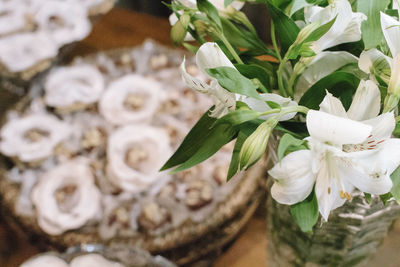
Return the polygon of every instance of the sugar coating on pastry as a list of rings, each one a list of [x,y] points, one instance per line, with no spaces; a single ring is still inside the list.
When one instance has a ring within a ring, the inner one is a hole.
[[[0,4],[0,35],[5,35],[13,33],[24,29],[27,25],[27,21],[26,17],[27,9],[23,4],[18,2],[8,2]]]
[[[31,197],[37,213],[39,226],[47,233],[51,235],[58,235],[68,230],[79,228],[87,223],[89,220],[94,219],[101,214],[101,194],[94,182],[94,177],[90,168],[88,160],[84,158],[78,158],[73,160],[66,162],[45,173],[40,179],[33,189]]]
[[[62,67],[57,68],[49,74],[45,82],[44,88],[45,90],[45,101],[47,105],[59,108],[65,108],[72,105],[81,103],[82,104],[91,104],[98,101],[104,89],[104,79],[98,69],[90,65],[76,65],[78,66]]]
[[[27,261],[20,265],[20,267],[69,267],[69,264],[68,264],[62,259],[56,256],[50,255],[41,255],[43,256],[39,256]]]
[[[148,121],[150,120],[156,111],[160,102],[163,97],[163,92],[161,86],[161,84],[152,79],[135,74],[129,74],[110,83],[99,103],[99,108],[101,113],[110,123],[118,125]]]
[[[58,52],[58,47],[48,35],[41,31],[37,32],[30,32],[17,34],[5,37],[0,39],[0,61],[4,64],[6,68],[12,72],[19,72],[32,67],[39,62],[56,56]]]
[[[0,152],[10,157],[15,157],[24,162],[29,162],[43,159],[52,155],[55,147],[69,136],[70,132],[69,125],[52,115],[44,113],[38,113],[25,117],[13,119],[6,123],[3,127],[0,132],[1,139],[0,144]]]

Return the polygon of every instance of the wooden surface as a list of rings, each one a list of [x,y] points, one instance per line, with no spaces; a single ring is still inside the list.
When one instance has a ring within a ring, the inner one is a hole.
[[[152,38],[163,44],[171,45],[169,37],[169,25],[166,19],[157,18],[121,9],[116,8],[100,19],[95,25],[92,34],[82,42],[76,45],[75,48],[80,54],[87,53],[99,50],[138,45],[143,42],[146,38]],[[267,238],[265,232],[266,228],[263,209],[261,206],[260,211],[255,215],[244,229],[238,238],[215,262],[214,267],[265,267],[267,254],[266,249]],[[38,252],[34,245],[29,243],[22,234],[4,225],[0,219],[0,267],[12,267],[17,266],[25,260]],[[369,266],[400,266],[400,220],[389,235]],[[4,262],[4,258],[8,258],[8,262]]]

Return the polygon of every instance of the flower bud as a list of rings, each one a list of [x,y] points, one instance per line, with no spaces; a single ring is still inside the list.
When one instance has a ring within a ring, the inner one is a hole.
[[[271,118],[259,125],[255,131],[247,138],[243,144],[239,154],[239,170],[246,169],[258,161],[262,156],[264,154],[267,147],[269,137],[273,129],[276,125],[278,121],[276,118]]]
[[[193,23],[198,34],[201,35],[206,35],[210,29],[211,28],[209,24],[206,22],[202,20],[195,20]]]
[[[171,29],[170,36],[174,44],[177,45],[181,44],[184,41],[187,31],[183,25],[182,24],[181,20],[178,20],[172,27]]]

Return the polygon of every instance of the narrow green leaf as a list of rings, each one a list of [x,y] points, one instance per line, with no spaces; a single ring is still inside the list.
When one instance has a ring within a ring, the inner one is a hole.
[[[243,144],[248,137],[249,136],[255,131],[259,124],[257,123],[245,123],[244,127],[241,127],[241,129],[236,140],[234,148],[232,155],[230,164],[227,176],[227,181],[228,181],[238,172],[239,162],[239,155]]]
[[[219,124],[212,128],[207,137],[202,144],[193,155],[184,162],[170,173],[176,173],[190,168],[204,161],[213,155],[223,146],[229,142],[233,140],[234,136],[237,134],[238,130],[230,125],[226,124]]]
[[[269,79],[269,75],[265,69],[255,64],[245,65],[247,64],[235,64],[235,66],[240,73],[246,77],[250,79],[256,78],[257,79],[261,82],[264,87],[269,91],[267,92],[271,92],[271,87]]]
[[[393,197],[391,192],[389,192],[387,193],[379,196],[384,205],[386,205],[388,200],[392,198]]]
[[[400,203],[400,166],[398,167],[397,167],[395,171],[391,174],[391,177],[393,184],[391,191],[390,191],[391,193],[398,203]]]
[[[277,103],[272,101],[265,101],[268,106],[272,109],[281,108],[280,104]]]
[[[221,28],[222,28],[222,26],[219,14],[217,9],[207,0],[197,0],[197,6],[199,10],[200,11],[206,14],[208,18]]]
[[[261,99],[257,92],[257,87],[247,78],[242,75],[239,71],[231,67],[227,67],[223,66],[225,67],[221,67],[206,69],[207,73],[211,76],[217,79],[220,85],[224,88],[233,93],[236,93],[262,100]]]
[[[275,25],[276,32],[278,33],[277,36],[279,40],[283,55],[287,51],[289,47],[293,44],[300,30],[293,20],[286,15],[283,11],[279,9],[269,2],[267,2],[267,6]]]
[[[161,171],[168,169],[183,163],[189,158],[195,154],[204,143],[207,139],[210,134],[210,130],[211,128],[217,120],[209,116],[210,110],[206,111],[203,115],[199,120],[189,132],[181,144],[175,152],[162,167],[160,170]]]
[[[364,40],[365,49],[373,48],[377,46],[383,38],[383,34],[381,29],[380,18],[380,11],[384,11],[389,4],[391,0],[358,0],[357,3],[357,11],[363,13],[367,16],[367,20],[362,23],[361,27],[362,37],[363,42]]]
[[[253,120],[259,117],[260,113],[256,111],[252,110],[237,110],[229,113],[217,120],[217,124],[227,123],[233,126],[241,124],[247,121]]]
[[[344,72],[334,72],[320,80],[307,90],[301,98],[299,104],[307,107],[311,109],[319,109],[319,105],[322,101],[326,94],[326,90],[327,90],[342,101],[343,104],[346,109],[350,106],[352,99],[353,94],[358,86],[360,79],[354,75],[350,73]]]
[[[279,143],[278,150],[277,152],[279,161],[284,157],[286,150],[287,152],[290,147],[293,149],[290,151],[294,151],[304,149],[307,147],[304,145],[306,141],[304,140],[298,139],[287,133],[283,135]]]
[[[313,227],[317,222],[319,214],[318,209],[318,204],[315,192],[313,191],[305,200],[290,207],[290,212],[295,221],[303,232],[312,232]]]
[[[315,41],[322,37],[325,33],[327,33],[335,22],[337,17],[335,17],[335,18],[328,22],[324,24],[319,27],[314,31],[306,38],[304,42],[306,43]]]

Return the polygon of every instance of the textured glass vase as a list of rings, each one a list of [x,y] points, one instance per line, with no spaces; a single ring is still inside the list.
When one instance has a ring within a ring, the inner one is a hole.
[[[365,200],[362,193],[354,192],[352,201],[347,201],[345,205],[331,212],[328,222],[324,223],[320,219],[314,229],[313,233],[303,233],[290,215],[290,206],[279,204],[269,196],[267,202],[268,267],[304,266],[308,267],[319,266],[363,266],[375,252],[387,234],[390,227],[400,214],[400,206],[394,201],[389,201],[385,206],[378,197],[372,197],[372,201],[369,205]],[[276,150],[278,142],[276,136],[272,136],[269,143],[268,156],[270,167],[277,162]],[[268,178],[269,189],[272,184],[272,178]]]

